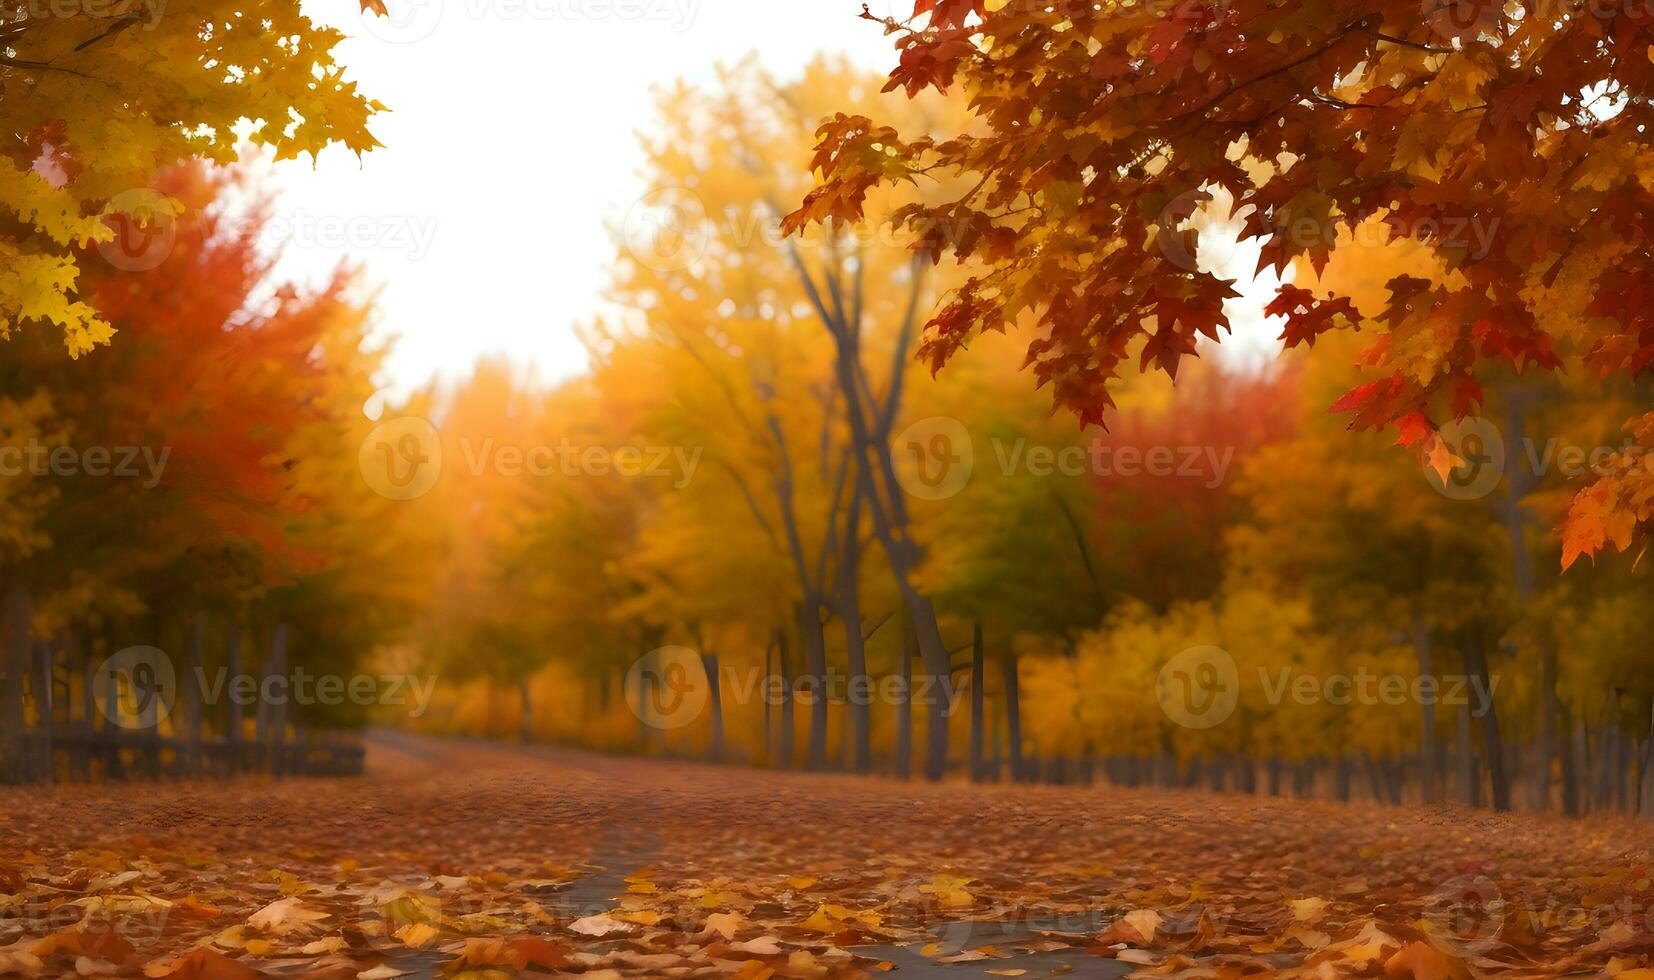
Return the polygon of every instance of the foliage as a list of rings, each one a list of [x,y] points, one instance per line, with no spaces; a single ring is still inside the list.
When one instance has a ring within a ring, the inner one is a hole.
[[[187,204],[155,185],[157,175],[192,158],[232,163],[247,145],[270,148],[276,159],[292,158],[338,142],[359,154],[378,145],[366,128],[370,117],[384,107],[358,93],[332,55],[342,33],[318,27],[300,11],[298,0],[180,0],[111,4],[76,2],[43,4],[11,0],[0,5],[0,130],[6,137],[0,156],[0,339],[34,324],[54,324],[69,355],[79,357],[108,342],[117,326],[81,282],[85,270],[107,264],[122,270],[150,269],[191,220]]]
[[[1262,241],[1261,264],[1281,272],[1299,258],[1320,270],[1348,232],[1378,220],[1390,237],[1422,244],[1447,275],[1396,274],[1377,308],[1285,281],[1271,305],[1288,346],[1309,345],[1331,329],[1361,328],[1373,337],[1358,357],[1369,378],[1333,403],[1360,428],[1396,427],[1403,443],[1433,453],[1440,422],[1464,417],[1484,401],[1484,380],[1496,368],[1556,370],[1569,360],[1593,374],[1639,376],[1654,357],[1640,287],[1647,247],[1650,64],[1645,53],[1654,30],[1643,12],[1611,6],[1561,18],[1519,14],[1492,2],[1421,12],[1413,3],[1193,3],[1158,14],[1141,4],[989,5],[978,0],[920,2],[910,22],[885,21],[901,53],[887,87],[914,92],[958,86],[969,95],[977,124],[945,139],[907,134],[862,112],[841,111],[820,127],[816,162],[822,182],[787,219],[789,231],[826,219],[854,220],[873,188],[939,175],[970,178],[969,191],[944,203],[911,205],[902,218],[920,232],[949,228],[920,246],[935,260],[945,253],[986,263],[931,320],[924,353],[938,369],[976,332],[1032,324],[1027,360],[1059,405],[1100,423],[1113,405],[1112,384],[1129,355],[1174,377],[1182,358],[1227,330],[1233,285],[1201,262],[1203,245],[1186,220],[1221,192],[1238,207],[1246,237]],[[1580,492],[1568,520],[1565,562],[1608,545],[1627,548],[1650,516],[1650,478],[1640,448],[1610,462],[1602,481]]]

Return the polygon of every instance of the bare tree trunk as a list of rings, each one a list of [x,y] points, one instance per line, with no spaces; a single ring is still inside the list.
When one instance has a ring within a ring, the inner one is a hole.
[[[900,681],[895,740],[895,770],[898,777],[904,779],[910,778],[911,772],[912,717],[911,704],[911,693],[912,680],[911,667],[917,641],[909,621],[904,616],[903,625],[903,634],[898,673]]]
[[[1638,768],[1636,813],[1641,820],[1654,819],[1654,772],[1650,771],[1650,752],[1654,747],[1654,701],[1651,700],[1650,723],[1642,743],[1641,751],[1638,757]]]
[[[1378,761],[1370,751],[1364,754],[1365,767],[1368,775],[1370,793],[1374,802],[1385,802],[1385,792]]]
[[[972,661],[971,666],[971,713],[969,738],[970,776],[973,782],[982,782],[985,777],[984,748],[984,652],[982,626],[979,619],[973,625]]]
[[[51,782],[54,778],[53,726],[55,710],[55,649],[51,641],[42,639],[36,642],[37,672],[35,676],[36,702],[40,730],[36,741],[37,751],[34,763],[35,779],[41,782]]]
[[[224,690],[227,696],[226,738],[228,759],[228,774],[233,775],[240,771],[243,766],[244,706],[231,687],[243,672],[241,656],[242,631],[239,624],[231,623],[226,629],[226,678]]]
[[[1431,697],[1420,698],[1420,747],[1422,802],[1427,805],[1437,802],[1436,736],[1435,698]],[[1418,666],[1418,673],[1421,678],[1433,678],[1430,623],[1422,606],[1414,609],[1413,636]]]
[[[826,270],[820,287],[795,246],[789,242],[789,253],[812,305],[834,341],[836,386],[844,398],[856,461],[857,486],[870,511],[873,527],[917,636],[918,650],[926,675],[928,725],[925,775],[933,781],[943,778],[947,761],[949,656],[940,632],[933,604],[914,584],[914,573],[919,564],[920,550],[911,535],[905,492],[897,476],[890,437],[902,400],[902,381],[914,332],[923,264],[915,260],[911,297],[892,352],[892,371],[883,404],[871,402],[860,346],[860,278],[855,283],[856,292],[846,312],[837,268]]]
[[[824,628],[819,604],[805,603],[799,606],[799,626],[805,654],[805,675],[810,696],[810,716],[806,768],[812,771],[820,771],[826,767],[828,716],[828,704],[826,688],[826,662]]]
[[[780,706],[780,730],[778,744],[777,764],[783,768],[791,766],[793,757],[794,729],[794,703],[791,670],[789,661],[787,635],[783,630],[779,635],[778,655],[782,679],[783,695]]]
[[[0,782],[20,783],[27,777],[25,741],[24,685],[30,662],[33,603],[28,588],[15,581],[6,592],[3,611],[6,631],[4,645],[0,650]]]
[[[1635,739],[1622,729],[1620,733],[1618,746],[1619,756],[1619,763],[1616,773],[1616,805],[1623,813],[1630,814],[1635,813],[1631,787],[1631,773],[1635,766]]]
[[[1582,712],[1582,716],[1575,721],[1574,736],[1576,760],[1575,773],[1575,792],[1581,815],[1587,814],[1591,811],[1590,778],[1592,763],[1591,745],[1589,737],[1589,727]]]
[[[1468,807],[1476,807],[1478,800],[1479,779],[1476,770],[1476,763],[1472,752],[1471,739],[1470,709],[1468,703],[1461,702],[1458,707],[1456,735],[1456,751],[1458,767],[1458,788],[1459,802]]]
[[[283,774],[285,762],[287,711],[285,683],[282,697],[269,707],[269,740],[268,750],[273,774],[279,778]],[[287,659],[288,625],[283,622],[277,624],[272,632],[270,661],[266,673],[266,677],[279,677],[287,674]]]
[[[198,610],[187,648],[183,674],[178,680],[183,703],[183,738],[184,750],[183,769],[191,779],[201,776],[202,754],[202,693],[199,683],[199,670],[203,662],[204,643],[206,620],[205,613]]]
[[[84,740],[77,755],[77,773],[83,781],[90,782],[93,778],[93,743],[96,726],[95,718],[98,713],[96,702],[95,660],[90,645],[83,646],[78,631],[72,626],[64,630],[63,644],[68,654],[68,663],[79,662],[82,676],[81,708],[82,718],[79,729]]]
[[[1582,804],[1579,789],[1579,764],[1583,754],[1583,739],[1573,722],[1571,710],[1565,705],[1559,710],[1560,734],[1561,776],[1564,814],[1571,817],[1581,816]]]
[[[1003,773],[1004,753],[1003,749],[1004,733],[1004,710],[997,707],[990,707],[989,730],[991,734],[989,769],[991,780],[997,783],[1003,781]]]
[[[860,492],[853,489],[839,551],[839,564],[836,601],[844,630],[847,659],[852,768],[857,774],[867,774],[871,769],[871,687],[867,671],[865,643],[859,599],[860,538]]]
[[[1541,654],[1541,682],[1539,710],[1540,714],[1531,766],[1529,797],[1531,808],[1541,813],[1550,808],[1552,759],[1557,753],[1557,722],[1559,711],[1557,688],[1559,669],[1557,649],[1546,637]]]
[[[724,722],[721,689],[721,675],[718,656],[715,652],[709,652],[702,655],[702,664],[709,687],[710,731],[707,753],[710,761],[719,762],[723,760],[725,748]]]
[[[1017,656],[1014,651],[1008,651],[1001,661],[1007,728],[1007,740],[1012,780],[1021,783],[1026,777],[1025,765],[1022,752],[1022,733],[1020,711],[1019,669]]]
[[[103,725],[104,731],[119,735],[118,729],[123,728],[119,719],[119,682],[113,671],[104,673],[97,679],[104,693],[105,715]],[[104,753],[106,775],[115,780],[125,779],[127,769],[121,748],[117,742],[111,741]],[[107,655],[115,645],[108,629],[102,632],[100,647],[103,654]]]
[[[1491,781],[1493,810],[1507,813],[1510,809],[1510,790],[1497,711],[1492,699],[1492,689],[1483,636],[1473,635],[1464,646],[1465,664],[1472,677],[1480,680],[1480,690],[1487,693],[1488,700],[1484,712],[1479,721],[1484,751]]]
[[[534,710],[530,676],[517,677],[517,684],[520,703],[519,740],[524,743],[533,742],[535,738],[534,723]]]
[[[764,734],[763,739],[766,760],[774,760],[775,754],[774,707],[770,689],[775,673],[775,649],[782,631],[778,629],[772,633],[771,639],[765,650],[764,689],[762,693]]]

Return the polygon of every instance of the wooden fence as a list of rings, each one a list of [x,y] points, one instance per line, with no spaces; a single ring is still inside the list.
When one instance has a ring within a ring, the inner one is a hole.
[[[347,776],[362,774],[366,752],[359,733],[314,729],[288,717],[287,705],[256,704],[250,712],[240,702],[206,706],[199,686],[185,673],[165,713],[152,706],[132,713],[118,706],[131,701],[130,693],[115,690],[110,679],[97,677],[91,658],[79,664],[65,663],[54,644],[35,644],[25,684],[0,696],[18,699],[0,710],[24,722],[19,733],[0,742],[0,781],[35,783],[116,780],[135,778],[222,778],[254,773],[282,777]],[[284,655],[272,666],[282,669]]]

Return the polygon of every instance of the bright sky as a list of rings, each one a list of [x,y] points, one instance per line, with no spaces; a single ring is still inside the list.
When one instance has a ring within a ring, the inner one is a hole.
[[[356,14],[357,0],[303,0],[306,13],[348,35],[337,53],[363,91],[391,107],[372,126],[383,147],[359,160],[343,149],[274,166],[273,183],[281,192],[269,242],[283,248],[279,274],[311,283],[325,278],[342,259],[359,262],[380,292],[381,330],[399,336],[389,364],[391,395],[403,394],[434,376],[460,377],[481,354],[502,353],[549,381],[579,373],[586,359],[572,327],[601,311],[606,270],[614,253],[610,229],[619,225],[643,188],[636,131],[653,120],[651,88],[682,79],[711,82],[714,66],[761,50],[764,62],[782,72],[821,51],[840,52],[882,74],[894,62],[891,42],[876,25],[858,18],[862,0],[389,0],[389,19]],[[1238,333],[1224,353],[1248,360],[1267,355],[1274,347],[1257,313],[1274,282],[1247,282],[1257,251],[1230,247],[1203,256],[1203,266],[1239,279],[1246,298],[1230,308]],[[911,0],[871,0],[873,13],[911,12]]]
[[[372,127],[385,148],[357,159],[335,147],[313,167],[308,159],[276,166],[278,239],[286,237],[281,273],[310,282],[325,276],[343,257],[364,263],[371,280],[382,286],[382,327],[401,336],[390,364],[394,388],[405,392],[434,374],[459,375],[481,354],[499,352],[535,366],[542,380],[569,376],[586,364],[571,327],[599,310],[605,267],[614,253],[609,229],[621,222],[642,187],[635,131],[653,118],[650,89],[676,80],[709,81],[716,61],[732,62],[757,49],[772,68],[801,64],[819,50],[840,51],[873,69],[888,68],[894,52],[878,26],[859,19],[861,0],[393,0],[388,22],[356,15],[357,0],[304,0],[304,11],[350,36],[337,53],[363,91],[391,108]]]

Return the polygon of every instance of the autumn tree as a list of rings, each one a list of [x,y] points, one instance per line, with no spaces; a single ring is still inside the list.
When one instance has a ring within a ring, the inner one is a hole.
[[[807,241],[786,240],[776,233],[781,214],[809,181],[809,133],[824,112],[847,93],[867,103],[906,113],[917,127],[934,128],[953,111],[941,99],[907,105],[880,97],[873,82],[843,64],[817,61],[798,82],[782,83],[750,63],[725,72],[718,90],[703,93],[680,88],[663,97],[665,135],[648,142],[650,189],[639,205],[645,223],[657,223],[665,234],[636,236],[622,267],[621,295],[646,311],[653,329],[676,332],[680,344],[714,366],[718,385],[740,385],[733,398],[771,468],[761,502],[792,565],[800,597],[799,624],[808,675],[821,677],[826,667],[820,620],[830,602],[841,613],[852,660],[856,658],[862,613],[851,607],[850,576],[829,570],[856,568],[862,513],[871,527],[918,634],[926,672],[944,679],[950,668],[933,606],[914,579],[922,556],[889,444],[901,417],[918,312],[935,286],[909,261],[907,240],[883,219],[902,198],[889,194],[862,225],[833,227]],[[780,389],[771,366],[775,343],[814,345],[802,335],[822,329],[830,343],[825,392]],[[833,534],[821,539],[789,518],[804,476],[787,472],[789,458],[821,458],[813,447],[824,437],[836,444],[812,477],[831,503],[811,509],[813,522],[827,517]],[[946,761],[946,705],[932,705],[927,773],[938,778]],[[836,419],[800,445],[780,422],[782,414],[814,410]],[[818,764],[825,744],[825,706],[812,713],[810,758]],[[749,320],[776,321],[777,328],[760,327],[751,347],[734,342],[738,327]],[[777,329],[773,341],[760,340],[765,329]]]
[[[1611,6],[1551,17],[1541,5],[1476,2],[1420,12],[1416,3],[1197,3],[1176,6],[987,4],[984,0],[918,0],[912,20],[884,22],[901,52],[889,88],[965,90],[975,110],[975,124],[941,140],[847,107],[821,126],[816,163],[822,182],[787,220],[790,231],[820,220],[857,218],[872,188],[936,176],[967,176],[969,191],[940,203],[916,203],[902,214],[912,227],[958,229],[923,249],[986,263],[931,319],[922,353],[938,368],[977,332],[1030,324],[1029,363],[1059,404],[1094,422],[1109,415],[1112,383],[1128,357],[1172,375],[1200,337],[1221,338],[1235,285],[1199,263],[1202,246],[1186,220],[1221,190],[1242,210],[1245,237],[1262,240],[1261,264],[1280,272],[1300,256],[1319,267],[1337,247],[1338,233],[1376,217],[1396,236],[1423,244],[1453,275],[1442,281],[1401,274],[1388,282],[1383,309],[1286,282],[1271,305],[1289,346],[1309,343],[1328,330],[1362,326],[1373,338],[1360,357],[1371,378],[1335,402],[1359,428],[1396,427],[1404,444],[1426,450],[1440,424],[1475,411],[1493,365],[1554,371],[1571,358],[1591,373],[1639,375],[1654,354],[1640,282],[1647,272],[1650,194],[1643,181],[1654,70],[1646,56],[1654,25],[1641,10]],[[1654,480],[1639,447],[1606,463],[1603,478],[1575,498],[1563,562],[1610,545],[1628,548],[1654,513]]]
[[[423,589],[418,527],[362,481],[357,452],[372,426],[362,409],[375,396],[384,348],[368,343],[369,320],[347,270],[318,289],[299,289],[271,277],[273,258],[258,247],[269,208],[233,174],[194,165],[161,174],[156,185],[193,217],[155,268],[141,273],[92,265],[87,287],[126,340],[69,361],[50,337],[34,332],[0,348],[0,388],[13,400],[38,385],[56,392],[51,413],[18,437],[82,463],[24,474],[31,491],[17,500],[49,500],[23,528],[0,573],[8,581],[14,638],[32,635],[84,657],[138,643],[173,649],[185,679],[203,662],[207,617],[241,638],[225,637],[232,650],[258,626],[271,641],[265,665],[347,668],[406,623],[404,601]],[[199,721],[199,692],[186,685],[184,713],[191,725]],[[27,642],[11,647],[8,664],[27,663]],[[280,638],[293,634],[291,661]]]
[[[115,328],[78,281],[89,257],[99,254],[118,266],[138,270],[158,264],[177,229],[183,203],[153,186],[157,173],[194,157],[227,164],[248,145],[267,148],[282,160],[340,143],[360,154],[377,145],[366,124],[382,106],[358,93],[332,55],[343,33],[314,25],[294,0],[188,0],[182,3],[40,4],[11,0],[0,6],[0,130],[6,137],[0,169],[0,338],[34,325],[49,324],[61,332],[57,342],[75,357],[108,342]],[[96,242],[98,253],[76,251]]]

